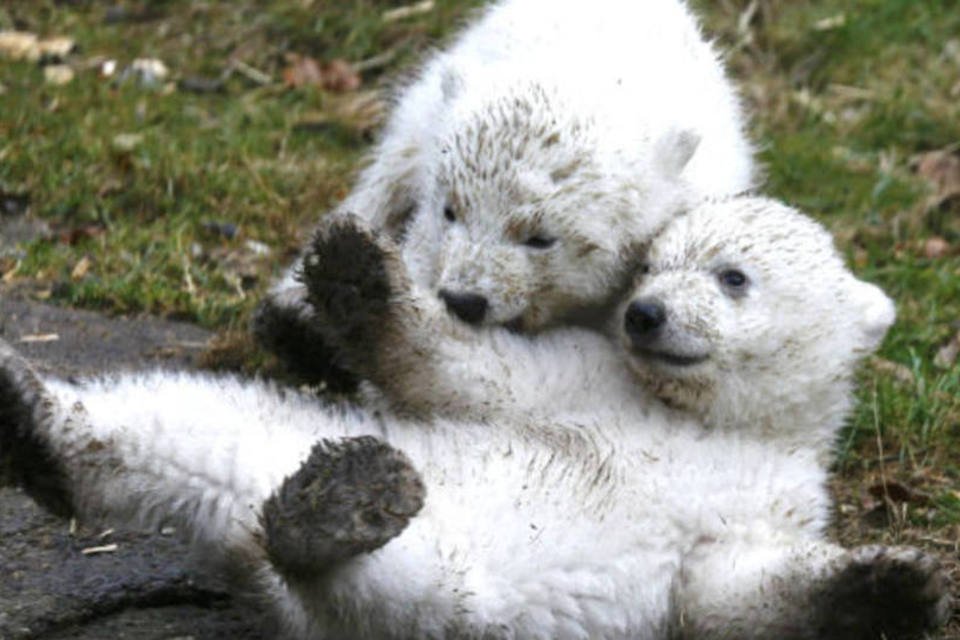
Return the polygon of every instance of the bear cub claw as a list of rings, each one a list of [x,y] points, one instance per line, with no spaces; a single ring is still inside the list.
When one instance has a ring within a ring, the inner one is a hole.
[[[315,235],[304,258],[301,277],[308,291],[308,300],[317,313],[318,320],[340,347],[354,347],[363,344],[381,332],[388,321],[392,303],[398,287],[403,287],[405,275],[392,243],[368,228],[356,216],[338,216],[320,229]]]
[[[933,630],[944,624],[949,617],[952,605],[947,576],[936,558],[917,549],[877,546],[857,547],[844,556],[844,563],[830,578],[818,604],[820,612],[822,633],[817,637],[840,640],[869,639],[905,640],[923,637],[923,631]]]
[[[326,439],[315,445],[306,461],[265,503],[263,513],[265,544],[268,556],[277,569],[290,578],[313,576],[323,572],[337,562],[379,548],[401,533],[424,504],[425,488],[418,473],[403,453],[373,437],[365,436],[332,441]]]

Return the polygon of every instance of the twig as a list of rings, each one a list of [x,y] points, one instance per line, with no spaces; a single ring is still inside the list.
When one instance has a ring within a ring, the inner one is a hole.
[[[46,334],[41,334],[25,335],[20,338],[20,343],[43,343],[57,341],[60,339],[58,334],[54,333],[50,333]]]
[[[392,62],[397,57],[398,47],[394,47],[382,53],[372,57],[350,64],[357,73],[363,73],[371,70],[380,68],[385,66]]]
[[[410,5],[401,7],[383,12],[381,17],[383,22],[391,22],[422,14],[428,13],[433,10],[434,6],[433,0],[426,0]]]
[[[111,544],[85,548],[80,551],[84,555],[93,555],[105,553],[112,553],[118,551],[118,546],[115,542]]]
[[[233,60],[228,68],[228,72],[237,72],[257,84],[262,85],[269,85],[273,83],[273,79],[270,75],[255,68],[247,64],[240,60]]]

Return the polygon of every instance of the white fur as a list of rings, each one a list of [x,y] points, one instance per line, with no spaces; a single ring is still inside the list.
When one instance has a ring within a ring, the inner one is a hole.
[[[825,231],[796,212],[766,200],[736,199],[705,205],[670,227],[651,249],[652,270],[630,298],[666,287],[682,314],[699,310],[714,324],[709,344],[714,355],[695,375],[664,367],[645,369],[617,343],[585,331],[562,330],[530,340],[496,330],[448,333],[419,324],[412,321],[404,338],[442,354],[410,362],[412,377],[382,391],[402,408],[413,404],[444,416],[421,422],[392,413],[323,407],[304,397],[257,383],[215,377],[157,374],[88,383],[82,388],[50,381],[61,412],[43,425],[70,473],[85,511],[121,521],[175,517],[201,542],[223,546],[231,557],[242,557],[299,637],[690,638],[808,638],[816,591],[846,553],[822,537],[829,508],[822,445],[840,425],[849,402],[849,378],[858,359],[874,347],[893,313],[880,292],[853,278],[840,262]],[[426,506],[403,533],[373,553],[346,561],[321,578],[284,583],[260,550],[260,507],[286,475],[293,473],[318,438],[374,434],[407,453],[427,486]],[[660,394],[684,385],[658,386],[651,371],[673,380],[710,380],[721,386],[729,375],[753,389],[726,404],[723,395],[667,395],[667,400],[708,399],[721,408],[713,412],[691,400],[672,410],[635,385],[631,367]],[[708,260],[720,256],[750,273],[758,284],[747,300],[724,302]],[[483,382],[483,393],[462,396],[457,389]],[[815,302],[800,305],[792,298],[802,289]],[[757,367],[753,356],[769,358],[770,368]],[[424,350],[399,347],[401,358]],[[669,284],[676,277],[688,278],[682,289]]]
[[[406,257],[416,280],[436,295],[441,290],[482,295],[490,302],[484,324],[514,324],[533,331],[603,302],[627,272],[632,247],[645,242],[691,198],[739,193],[753,186],[752,149],[744,136],[740,105],[714,51],[701,36],[695,21],[681,0],[598,0],[503,0],[494,4],[447,49],[428,60],[414,82],[402,91],[371,161],[338,211],[355,213],[406,242]],[[295,305],[304,297],[293,268],[271,293],[279,305]],[[554,238],[557,244],[546,251],[523,245],[532,236]],[[447,206],[456,214],[456,223],[444,219]]]

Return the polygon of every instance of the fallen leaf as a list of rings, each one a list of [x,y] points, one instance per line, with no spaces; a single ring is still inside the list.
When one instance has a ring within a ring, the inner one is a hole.
[[[37,44],[40,59],[50,61],[62,61],[77,49],[76,43],[73,39],[68,37],[58,36],[40,40]]]
[[[39,39],[35,34],[27,32],[17,31],[0,31],[0,56],[16,60],[20,60],[24,59],[34,61],[39,60]]]
[[[309,85],[320,85],[322,81],[322,75],[319,63],[312,58],[293,53],[287,53],[286,58],[288,66],[283,70],[282,75],[284,83],[288,88],[297,88]]]
[[[44,77],[45,81],[49,84],[57,86],[68,84],[74,79],[75,73],[69,65],[61,64],[56,64],[43,67]]]
[[[819,20],[814,24],[814,29],[818,31],[828,31],[840,28],[846,25],[846,15],[842,13]]]
[[[41,39],[35,34],[22,31],[0,31],[0,56],[15,60],[27,60],[33,62],[41,61],[50,62],[61,61],[76,50],[76,42],[71,38],[59,36]]]
[[[78,261],[71,272],[71,279],[75,281],[82,280],[88,272],[92,264],[92,262],[88,256],[84,256],[80,261]]]
[[[939,348],[933,360],[934,365],[941,369],[949,369],[953,367],[960,355],[960,332],[957,332],[948,342]]]
[[[349,127],[362,133],[372,130],[382,122],[385,117],[387,109],[381,92],[376,90],[355,92],[337,97],[324,102],[327,110],[332,116]]]
[[[132,151],[143,142],[144,137],[142,134],[132,133],[122,133],[114,136],[112,142],[112,146],[115,151],[123,153],[128,153]]]
[[[287,53],[286,60],[288,65],[283,71],[284,84],[290,88],[298,88],[306,86],[316,86],[328,91],[337,92],[353,91],[359,88],[362,82],[359,75],[349,62],[341,59],[335,59],[323,64],[310,57],[294,53]]]
[[[106,230],[102,225],[96,224],[90,224],[68,229],[60,230],[57,235],[59,240],[62,244],[75,245],[83,240],[94,238],[104,234]]]
[[[945,257],[949,255],[951,251],[951,246],[944,238],[937,236],[926,239],[923,248],[923,255],[929,259],[937,259]]]
[[[934,206],[949,198],[960,195],[960,156],[954,148],[923,153],[914,157],[912,164],[917,175],[927,181],[934,189]]]
[[[877,356],[872,356],[869,361],[870,365],[875,371],[889,375],[894,378],[897,382],[907,385],[911,385],[915,384],[915,377],[911,369],[902,364],[881,358]]]
[[[361,84],[361,79],[350,63],[342,59],[334,59],[322,67],[323,79],[323,88],[335,92],[340,92],[353,91],[359,88]]]

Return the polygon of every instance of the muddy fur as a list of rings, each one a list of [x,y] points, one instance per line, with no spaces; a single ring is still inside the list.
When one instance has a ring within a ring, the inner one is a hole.
[[[310,308],[279,305],[270,299],[260,304],[254,314],[251,330],[258,343],[279,359],[293,376],[309,383],[323,383],[331,391],[348,393],[357,390],[358,380],[341,361],[343,355],[329,348],[317,327]]]
[[[821,615],[809,621],[816,637],[825,640],[872,640],[878,638],[922,639],[926,630],[935,629],[950,617],[951,600],[943,595],[950,592],[946,575],[937,559],[917,549],[877,546],[859,547],[844,556],[835,573],[825,579],[813,608]]]
[[[56,453],[34,427],[35,421],[50,420],[54,406],[45,400],[46,395],[40,382],[34,378],[26,364],[17,354],[0,342],[0,469],[5,478],[23,487],[29,495],[51,512],[66,517],[73,514],[73,496],[68,474],[58,459]]]

